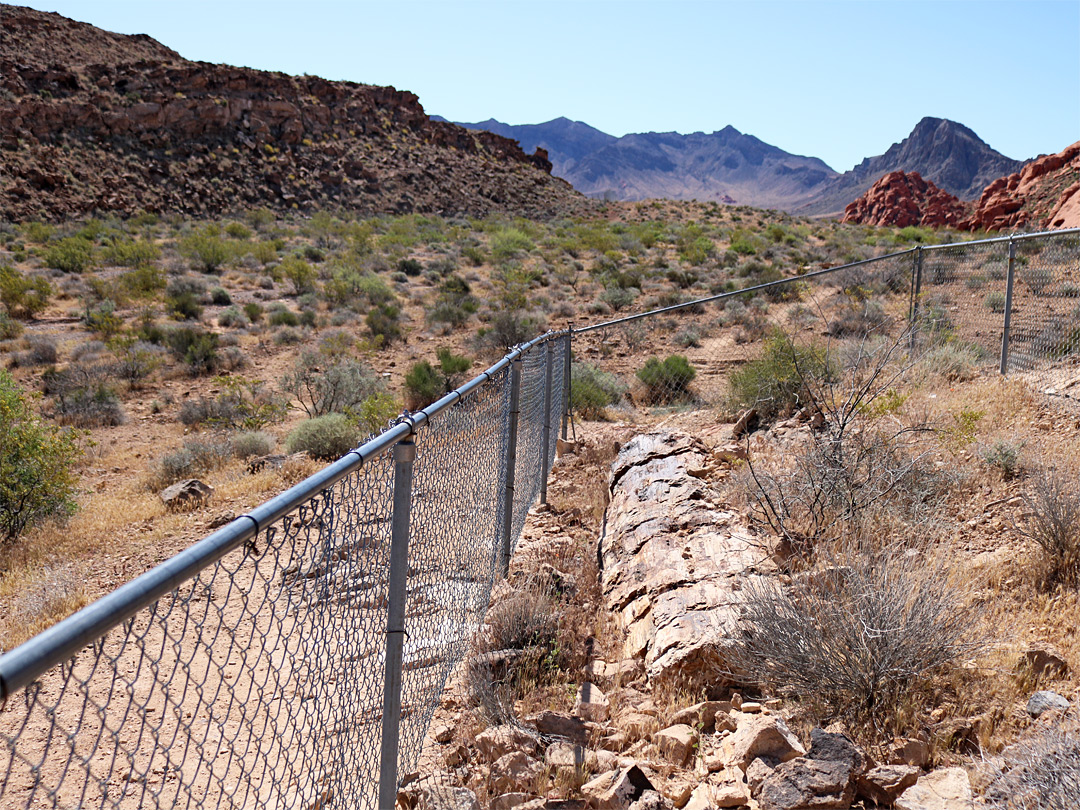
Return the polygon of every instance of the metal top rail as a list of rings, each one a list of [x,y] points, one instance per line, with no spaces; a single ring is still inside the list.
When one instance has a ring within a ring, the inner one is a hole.
[[[1012,235],[960,242],[921,246],[921,249],[926,251],[986,244],[1020,241],[1035,238],[1080,234],[1080,228],[1068,228]]]
[[[439,414],[466,398],[501,370],[539,344],[564,334],[564,330],[548,332],[514,349],[481,374],[423,409],[401,415],[395,425],[298,484],[257,507],[145,573],[118,588],[0,657],[0,704],[53,666],[66,660],[151,604],[175,589],[278,520],[415,433]]]

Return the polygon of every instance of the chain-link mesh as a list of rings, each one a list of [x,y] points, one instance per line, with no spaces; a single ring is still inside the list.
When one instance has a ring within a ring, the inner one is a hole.
[[[1008,244],[995,242],[970,245],[959,245],[922,251],[922,270],[916,305],[921,333],[930,343],[960,340],[977,355],[980,366],[996,367],[999,363],[1007,290]]]
[[[434,417],[428,427],[417,433],[410,531],[399,770],[399,774],[415,770],[430,720],[451,670],[462,659],[486,611],[496,571],[501,540],[500,515],[505,484],[505,456],[509,399],[509,374],[505,369],[468,399]]]
[[[548,355],[545,342],[533,346],[521,360],[521,371],[515,469],[515,488],[512,515],[511,534],[513,550],[524,526],[529,509],[535,501],[540,491],[543,442],[546,374]]]
[[[0,716],[0,805],[4,807],[309,807],[347,796],[357,806],[370,806],[378,769],[392,467],[386,455],[367,464],[145,610],[11,698]]]

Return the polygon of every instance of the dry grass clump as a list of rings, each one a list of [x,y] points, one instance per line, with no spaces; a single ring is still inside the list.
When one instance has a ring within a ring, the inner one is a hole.
[[[1041,470],[1033,476],[1032,490],[1023,495],[1027,513],[1025,522],[1016,528],[1021,536],[1034,543],[1040,552],[1037,564],[1037,575],[1044,588],[1059,585],[1073,587],[1080,583],[1080,490],[1074,481],[1053,470]]]
[[[83,583],[72,566],[45,567],[24,584],[17,597],[12,600],[6,622],[5,638],[0,641],[0,653],[5,649],[4,640],[29,638],[87,604]]]

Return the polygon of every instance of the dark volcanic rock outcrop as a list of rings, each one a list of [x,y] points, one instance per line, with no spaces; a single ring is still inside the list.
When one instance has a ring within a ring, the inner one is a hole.
[[[394,89],[186,61],[148,37],[116,35],[51,14],[0,4],[0,154],[5,170],[0,176],[0,215],[10,219],[59,218],[91,212],[175,211],[198,217],[254,205],[286,210],[336,206],[364,214],[410,212],[481,215],[501,211],[541,217],[573,212],[587,203],[563,181],[552,177],[545,154],[527,155],[509,139],[430,120],[414,94]]]
[[[908,173],[897,171],[885,175],[860,197],[846,207],[842,222],[849,223],[904,227],[914,225],[933,227],[958,227],[969,212],[969,207],[954,196],[940,189],[931,182],[925,180],[916,172]]]

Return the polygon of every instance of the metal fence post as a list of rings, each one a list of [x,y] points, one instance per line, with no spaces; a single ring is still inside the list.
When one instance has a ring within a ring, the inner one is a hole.
[[[1014,286],[1015,258],[1015,243],[1011,236],[1008,243],[1008,266],[1003,328],[999,372],[1004,376],[1007,372],[1009,353],[1009,342]]]
[[[550,451],[552,401],[553,364],[554,360],[554,349],[553,342],[549,340],[546,344],[545,373],[545,389],[544,420],[542,437],[542,457],[540,503],[547,504],[547,479],[551,464]]]
[[[568,435],[568,427],[570,416],[571,359],[572,345],[573,323],[568,325],[565,341],[565,351],[563,375],[563,397],[561,423],[561,438],[566,442]]]
[[[923,262],[923,255],[922,246],[917,246],[914,256],[913,265],[912,299],[910,308],[911,346],[911,350],[914,351],[916,339],[919,310],[919,297],[921,289]]]
[[[511,384],[509,422],[506,449],[506,479],[502,511],[502,532],[499,562],[502,577],[507,578],[511,553],[514,512],[514,506],[517,440],[520,406],[520,394],[522,367],[521,357],[517,357],[510,363],[510,386]]]
[[[394,810],[397,799],[399,736],[405,620],[406,583],[408,572],[408,553],[413,467],[416,451],[415,445],[411,439],[406,439],[393,447],[394,473],[386,645],[378,808],[382,810]]]

